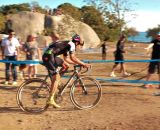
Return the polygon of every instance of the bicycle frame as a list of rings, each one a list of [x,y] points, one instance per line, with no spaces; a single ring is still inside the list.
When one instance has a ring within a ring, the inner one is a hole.
[[[71,87],[74,82],[72,84],[71,83],[73,79],[76,78],[76,79],[80,79],[79,71],[75,66],[74,70],[70,70],[65,73],[68,73],[73,72],[73,73],[69,78],[67,82],[65,84],[60,90],[58,93],[59,96],[62,96],[65,91],[66,87],[67,89],[70,84],[71,84]],[[45,82],[48,78],[49,77],[52,83],[53,78],[51,77],[54,75],[52,75],[50,70],[46,69],[48,70],[48,76],[47,74],[44,80]],[[85,92],[86,90],[82,81],[80,80],[81,83],[83,87],[82,88]],[[37,90],[39,91],[41,88],[41,87]]]
[[[60,96],[62,96],[65,90],[71,83],[75,76],[77,78],[75,79],[80,79],[80,78],[79,74],[77,70],[74,70],[74,72],[70,77],[66,83],[63,87],[61,91],[59,93]]]
[[[92,108],[97,105],[100,99],[101,95],[101,87],[99,83],[94,79],[86,76],[81,76],[81,74],[87,72],[85,71],[81,72],[81,65],[79,69],[78,67],[80,66],[74,66],[74,69],[68,71],[65,73],[70,73],[70,74],[67,80],[65,80],[64,84],[61,88],[60,87],[58,92],[55,96],[55,100],[60,103],[63,99],[63,95],[68,86],[68,88],[70,88],[69,94],[71,101],[76,108],[81,109],[87,109]],[[50,83],[47,82],[48,78],[50,78],[51,83],[53,80],[53,76],[54,76],[50,70],[48,70],[48,75],[44,76],[43,80],[39,78],[33,79],[28,80],[21,84],[21,85],[18,90],[17,97],[17,102],[19,107],[24,111],[29,112],[33,112],[37,113],[42,112],[48,108],[49,104],[46,104],[46,101],[49,95],[50,91]],[[26,97],[27,95],[31,100],[31,102],[25,102],[27,98]],[[94,89],[93,90],[90,86],[93,84]],[[40,104],[36,102],[42,102],[40,101],[43,100],[42,104],[40,103]],[[93,95],[93,100],[89,98],[87,97],[91,97],[92,98]],[[41,83],[38,85],[34,83],[36,83]],[[25,97],[25,100],[23,100],[23,97]],[[94,91],[96,92],[92,92],[92,90]],[[70,87],[71,85],[71,89]]]
[[[72,82],[75,77],[76,79],[80,79],[79,70],[75,67],[74,70],[69,70],[69,71],[67,71],[66,73],[70,73],[70,72],[73,72],[73,74],[69,77],[68,81],[65,84],[58,93],[59,96],[62,96],[65,91],[66,88],[68,88],[68,86],[71,84],[71,87],[74,82]],[[44,80],[46,81],[48,79],[48,77],[50,77],[51,83],[53,79],[52,79],[52,74],[51,74],[50,70],[48,70],[48,73],[49,75],[46,76]],[[80,80],[81,83],[83,84],[83,82]],[[83,87],[84,90],[86,89]],[[72,85],[71,82],[72,82]],[[84,86],[84,85],[83,85]]]

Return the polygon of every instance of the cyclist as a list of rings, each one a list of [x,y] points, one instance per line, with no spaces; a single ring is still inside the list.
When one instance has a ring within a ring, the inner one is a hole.
[[[44,65],[50,70],[52,71],[53,77],[52,77],[53,79],[51,85],[51,90],[49,98],[47,102],[48,104],[52,105],[57,108],[61,107],[55,102],[54,97],[55,94],[59,83],[60,81],[60,76],[59,72],[56,72],[57,68],[57,66],[63,66],[62,69],[62,71],[65,71],[69,66],[69,64],[76,64],[81,65],[86,68],[90,67],[90,64],[87,64],[78,59],[75,54],[76,48],[80,47],[78,46],[83,46],[84,43],[81,43],[81,39],[79,35],[75,34],[72,38],[71,40],[65,41],[59,41],[52,42],[49,46],[45,51],[42,57]],[[52,33],[51,36],[52,40],[54,41],[55,35],[54,37],[54,33]],[[63,56],[63,61],[61,58],[57,57],[62,54]]]

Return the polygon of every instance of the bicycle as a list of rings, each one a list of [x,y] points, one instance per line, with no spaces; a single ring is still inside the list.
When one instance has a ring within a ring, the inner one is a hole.
[[[69,70],[68,72],[72,72],[72,74],[64,86],[60,87],[57,88],[59,88],[59,92],[55,95],[57,96],[55,97],[57,102],[61,102],[63,98],[62,96],[65,91],[65,89],[70,87],[70,92],[69,90],[70,95],[70,99],[72,103],[76,108],[81,109],[89,109],[95,107],[99,102],[102,95],[102,91],[101,86],[97,80],[90,77],[80,75],[80,72],[82,68],[82,66],[74,66],[74,68],[73,70]],[[17,92],[17,103],[21,110],[31,113],[40,113],[45,111],[50,106],[46,103],[49,96],[50,88],[47,80],[49,77],[51,81],[52,79],[52,75],[49,69],[48,72],[49,75],[46,75],[45,79],[35,78],[24,81],[20,86]],[[87,69],[85,72],[88,71]],[[71,87],[69,86],[70,84],[71,86]]]

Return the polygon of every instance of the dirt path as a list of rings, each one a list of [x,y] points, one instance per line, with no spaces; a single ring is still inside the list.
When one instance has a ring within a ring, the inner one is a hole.
[[[58,109],[49,108],[47,111],[41,114],[37,115],[28,114],[21,111],[17,106],[15,98],[16,94],[16,88],[8,87],[1,87],[1,92],[0,96],[1,98],[0,105],[1,103],[0,112],[1,113],[0,120],[1,120],[0,127],[1,130],[14,130],[12,129],[19,130],[159,130],[160,128],[160,114],[159,116],[160,110],[160,101],[158,95],[157,97],[150,95],[156,90],[145,90],[139,87],[131,86],[116,86],[108,86],[103,83],[103,96],[98,106],[93,109],[89,110],[78,110],[74,109],[74,108],[70,102],[69,98],[64,101],[66,102],[62,104],[62,108]]]
[[[159,96],[152,96],[153,92],[159,91],[155,89],[149,89],[140,88],[141,84],[112,83],[107,83],[101,82],[103,90],[103,94],[102,98],[100,102],[94,109],[88,110],[76,110],[70,102],[69,97],[66,96],[64,101],[61,105],[62,107],[58,109],[54,109],[50,107],[47,111],[41,114],[35,115],[26,113],[21,111],[18,107],[16,101],[16,95],[17,87],[11,86],[4,86],[1,81],[0,88],[0,122],[0,130],[160,130],[160,103]],[[113,64],[114,63],[104,64],[106,63],[100,64],[93,64],[93,70],[91,74],[95,77],[107,77]],[[127,64],[129,72],[133,73],[133,72],[141,72],[129,77],[125,79],[136,79],[145,76],[147,70],[142,72],[139,71],[145,68],[143,67],[146,66],[146,62],[139,65],[141,63],[136,63],[132,64]],[[86,57],[86,59],[101,59],[101,54],[91,54],[89,55],[82,55],[79,57]],[[144,57],[138,57],[129,56],[128,59],[143,59]],[[4,73],[1,72],[0,76],[3,82]],[[113,55],[109,53],[109,59],[113,59]],[[153,78],[154,79],[158,78],[155,75]],[[5,66],[1,65],[1,69]]]

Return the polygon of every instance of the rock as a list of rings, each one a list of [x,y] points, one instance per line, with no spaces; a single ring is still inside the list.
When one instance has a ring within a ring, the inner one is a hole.
[[[24,11],[23,11],[21,12],[20,12],[16,14],[11,15],[10,18],[12,21],[12,26],[14,27],[12,27],[18,36],[19,37],[25,41],[27,36],[27,35],[35,33],[37,34],[41,34],[44,29],[44,19],[45,15],[40,13],[36,13]]]
[[[82,22],[74,20],[71,16],[65,15],[61,15],[55,16],[47,15],[39,13],[23,11],[16,14],[12,14],[10,17],[10,18],[12,21],[12,27],[15,31],[19,38],[23,41],[25,41],[28,34],[37,34],[38,37],[37,40],[38,41],[40,46],[44,46],[45,40],[47,43],[51,42],[51,39],[49,37],[45,37],[42,35],[44,30],[47,28],[51,28],[52,30],[56,30],[59,35],[60,35],[60,39],[65,40],[69,40],[74,33],[75,33],[79,34],[84,41],[85,43],[84,48],[93,48],[97,47],[100,43],[100,39],[99,38],[93,29],[88,25]]]

